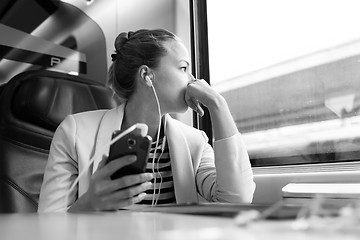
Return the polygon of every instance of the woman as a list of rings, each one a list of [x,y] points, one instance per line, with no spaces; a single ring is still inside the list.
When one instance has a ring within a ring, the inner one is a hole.
[[[203,80],[195,80],[190,72],[190,58],[184,44],[173,34],[165,30],[156,30],[140,30],[135,32],[121,33],[115,40],[116,53],[112,55],[113,63],[109,70],[109,84],[117,95],[124,99],[124,103],[115,109],[93,111],[70,115],[60,124],[53,138],[39,201],[39,212],[56,211],[68,211],[72,212],[85,211],[115,210],[137,204],[181,203],[206,201],[215,202],[251,203],[255,187],[248,155],[225,99]],[[137,123],[145,123],[148,127],[148,133],[153,139],[152,152],[157,151],[149,156],[148,169],[146,173],[131,175],[116,179],[109,178],[115,171],[136,160],[135,156],[129,155],[107,163],[108,142],[114,130],[125,130]],[[213,126],[214,149],[207,143],[208,139],[205,133],[171,118],[170,113],[184,112],[190,107],[202,115],[203,111],[200,104],[208,108]],[[102,150],[104,154],[102,159],[96,158],[89,168],[89,161]],[[71,187],[80,171],[84,171],[75,187]]]

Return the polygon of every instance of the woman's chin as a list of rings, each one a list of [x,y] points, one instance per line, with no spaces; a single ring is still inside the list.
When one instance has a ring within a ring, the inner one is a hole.
[[[187,112],[190,108],[190,106],[189,108],[187,105],[180,107],[170,113],[176,113],[174,114],[179,113],[179,114]]]
[[[188,111],[190,108],[187,104],[185,107],[184,105],[184,107],[180,113],[184,113]]]

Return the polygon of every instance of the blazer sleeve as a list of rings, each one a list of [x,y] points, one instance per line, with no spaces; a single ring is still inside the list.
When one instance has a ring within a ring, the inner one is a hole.
[[[232,137],[220,140],[214,142],[214,149],[208,144],[205,145],[197,172],[196,179],[199,193],[208,201],[213,202],[246,203],[251,203],[255,189],[255,184],[253,180],[253,175],[248,154],[240,134],[240,132]]]
[[[78,166],[75,146],[76,128],[76,123],[72,115],[70,115],[64,119],[55,132],[51,145],[48,160],[45,171],[44,178],[40,194],[38,212],[56,212],[67,211],[68,207],[68,202],[74,202],[76,198],[77,187],[70,194],[69,192],[72,182],[74,182],[78,173]]]

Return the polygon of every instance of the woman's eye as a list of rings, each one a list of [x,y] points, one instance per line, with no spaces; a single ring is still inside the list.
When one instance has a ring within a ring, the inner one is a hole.
[[[182,67],[179,69],[182,69],[182,71],[187,72],[187,67]]]

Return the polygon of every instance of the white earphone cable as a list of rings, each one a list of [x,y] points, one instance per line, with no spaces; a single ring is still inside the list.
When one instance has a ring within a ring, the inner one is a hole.
[[[160,177],[160,181],[158,189],[159,189],[158,192],[155,202],[155,206],[156,206],[159,198],[162,184],[163,180],[163,178],[160,171],[159,170],[159,162],[164,152],[164,151],[166,144],[166,136],[164,136],[162,144],[161,153],[158,158],[157,161],[157,172]]]
[[[158,110],[159,118],[158,130],[157,135],[155,150],[154,150],[152,162],[152,170],[154,177],[154,182],[153,187],[154,185],[153,191],[152,206],[155,206],[157,202],[157,199],[155,202],[156,190],[156,184],[155,165],[155,161],[156,153],[158,146],[160,134],[161,126],[161,110],[159,100],[155,89],[153,85],[152,83],[151,85],[156,101]],[[158,162],[161,156],[162,156],[163,150],[159,156],[158,160]],[[161,186],[162,180],[161,173],[160,176],[161,181],[159,185],[160,186]],[[159,191],[158,196],[160,192],[160,187],[159,189]],[[158,171],[157,171],[158,173],[160,172]]]

